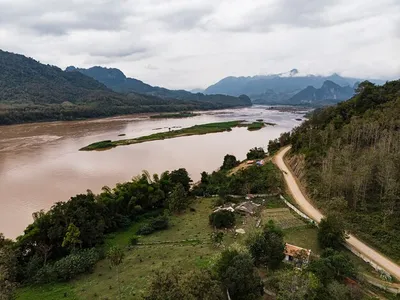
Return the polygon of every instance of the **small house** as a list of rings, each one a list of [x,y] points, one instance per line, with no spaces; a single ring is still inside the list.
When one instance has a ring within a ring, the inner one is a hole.
[[[256,211],[260,204],[257,204],[251,201],[247,201],[240,204],[236,207],[235,208],[236,211],[240,213],[248,214],[253,215]]]
[[[309,249],[302,248],[297,246],[286,243],[284,252],[285,256],[284,261],[291,262],[295,263],[296,265],[299,264],[300,266],[304,264],[308,264],[310,260],[311,250]]]

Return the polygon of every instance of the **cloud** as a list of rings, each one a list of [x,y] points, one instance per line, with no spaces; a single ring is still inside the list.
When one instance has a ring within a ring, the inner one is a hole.
[[[373,0],[254,0],[242,1],[220,0],[81,0],[60,1],[56,0],[0,0],[0,47],[6,50],[24,54],[46,63],[57,65],[63,68],[69,65],[88,67],[95,65],[120,68],[125,74],[155,85],[176,88],[205,87],[227,76],[243,76],[284,72],[297,67],[303,73],[327,74],[335,71],[349,76],[394,78],[400,74],[400,63],[397,56],[400,51],[400,0]]]

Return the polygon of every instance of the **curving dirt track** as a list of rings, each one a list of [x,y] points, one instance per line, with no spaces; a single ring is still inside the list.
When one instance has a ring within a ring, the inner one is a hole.
[[[283,173],[286,183],[291,194],[301,210],[311,218],[317,222],[318,222],[324,217],[319,210],[314,207],[305,197],[296,181],[294,176],[286,165],[283,159],[286,153],[290,150],[291,146],[287,146],[275,155],[273,159],[274,162]],[[395,277],[400,281],[400,266],[367,245],[351,234],[345,242],[353,249],[362,254]]]

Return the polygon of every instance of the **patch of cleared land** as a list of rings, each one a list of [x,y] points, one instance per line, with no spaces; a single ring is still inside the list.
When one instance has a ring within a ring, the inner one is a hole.
[[[157,133],[149,135],[131,139],[116,140],[116,141],[107,140],[93,143],[87,146],[80,149],[81,151],[104,150],[110,149],[119,146],[135,144],[151,141],[159,140],[168,139],[179,137],[195,135],[201,135],[211,133],[215,133],[229,131],[236,127],[247,127],[251,131],[260,129],[265,126],[265,123],[258,122],[254,122],[250,124],[246,124],[242,119],[238,121],[232,121],[216,123],[212,123],[197,125],[190,127],[177,130],[172,130],[165,132]]]
[[[266,223],[270,220],[273,220],[276,225],[283,229],[293,228],[305,226],[306,224],[300,219],[295,216],[291,213],[290,209],[286,208],[277,208],[273,209],[267,209],[262,211],[261,216],[264,223]]]

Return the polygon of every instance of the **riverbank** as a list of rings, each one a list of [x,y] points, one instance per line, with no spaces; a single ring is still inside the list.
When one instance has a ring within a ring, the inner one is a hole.
[[[168,139],[179,137],[195,135],[202,135],[210,133],[215,133],[229,131],[236,127],[247,127],[248,131],[253,131],[258,130],[266,126],[264,122],[258,122],[246,123],[242,120],[237,121],[233,121],[214,123],[203,124],[177,130],[171,130],[166,132],[162,132],[131,139],[115,140],[117,141],[106,140],[93,143],[87,146],[80,149],[80,151],[107,150],[119,146],[129,145],[147,142],[152,141]]]
[[[150,118],[153,119],[174,118],[188,118],[197,116],[201,116],[200,115],[199,113],[187,112],[180,112],[178,113],[163,113],[155,115],[151,115]]]

